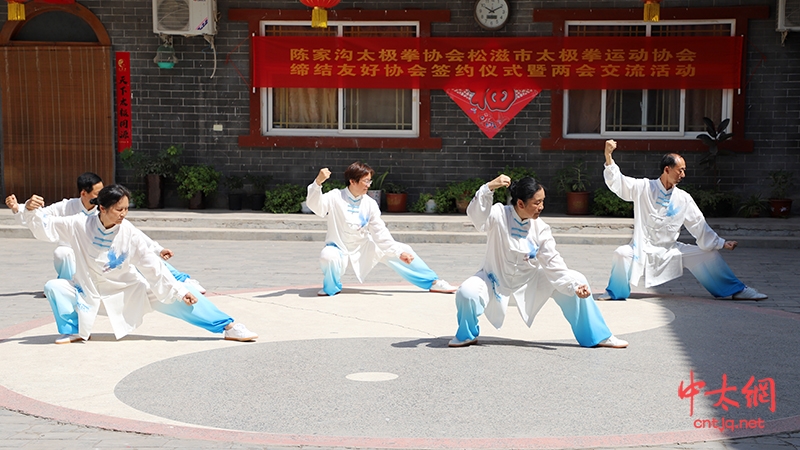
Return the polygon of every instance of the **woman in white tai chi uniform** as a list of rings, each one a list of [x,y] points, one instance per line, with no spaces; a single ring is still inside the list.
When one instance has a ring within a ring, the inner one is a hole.
[[[104,186],[102,180],[96,173],[87,172],[80,175],[77,180],[77,185],[79,193],[79,197],[63,200],[42,208],[42,212],[52,216],[65,217],[77,214],[82,214],[86,216],[97,214],[97,209],[91,202]],[[59,278],[66,279],[72,279],[75,271],[75,256],[73,251],[66,242],[60,242],[54,253],[54,266]],[[201,293],[207,292],[198,282],[187,274],[179,271],[165,261],[166,266],[177,280],[193,285]],[[15,195],[11,194],[4,201],[21,224],[25,227],[22,212],[25,208],[20,208]],[[147,237],[149,241],[151,250],[166,260],[175,255],[172,251],[161,246],[156,242]]]
[[[47,282],[44,289],[53,311],[60,336],[55,343],[62,344],[89,339],[100,305],[104,306],[116,338],[121,339],[141,324],[144,315],[154,309],[216,333],[222,333],[227,340],[248,341],[256,339],[257,335],[219,310],[192,286],[177,281],[164,264],[151,250],[145,236],[125,219],[128,209],[130,192],[120,185],[111,185],[103,188],[93,201],[99,208],[99,213],[87,216],[82,214],[65,217],[52,216],[42,211],[43,199],[35,195],[25,204],[24,221],[38,239],[54,242],[66,242],[75,253],[76,269],[72,279],[55,279]]]
[[[614,336],[607,326],[592,296],[586,279],[581,273],[569,269],[558,252],[549,226],[539,218],[544,206],[545,190],[534,178],[526,177],[511,185],[509,176],[501,175],[479,188],[467,209],[467,214],[476,228],[487,233],[487,253],[481,270],[461,284],[456,294],[458,328],[454,338],[449,343],[449,347],[462,347],[477,343],[480,330],[477,319],[483,313],[495,328],[500,328],[504,322],[510,297],[514,297],[521,317],[530,328],[536,315],[550,297],[554,299],[571,326],[574,336],[581,346],[623,348],[628,346],[627,342]],[[510,185],[511,205],[493,204],[493,190]]]
[[[335,189],[323,194],[321,184],[330,177],[331,172],[326,168],[321,169],[315,180],[308,186],[307,205],[316,215],[327,218],[326,245],[320,254],[320,262],[324,277],[322,290],[317,293],[321,296],[333,296],[342,290],[341,278],[350,263],[360,283],[378,262],[386,264],[411,283],[430,292],[453,293],[455,288],[439,278],[408,245],[395,241],[382,219],[378,204],[366,194],[375,171],[365,164],[356,161],[347,168],[344,175],[347,188],[341,190]]]
[[[615,141],[609,139],[604,146],[605,162],[604,177],[608,188],[622,199],[634,203],[634,231],[631,243],[617,248],[612,259],[612,269],[606,293],[608,298],[616,300],[629,298],[631,284],[638,285],[643,279],[645,287],[656,286],[682,276],[685,266],[714,297],[738,300],[762,300],[768,297],[741,282],[733,273],[719,253],[718,249],[734,250],[737,245],[737,241],[727,241],[716,234],[707,224],[703,215],[691,196],[676,186],[685,176],[686,165],[682,156],[672,153],[663,156],[661,163],[661,176],[657,179],[636,179],[622,175],[612,156],[617,145]],[[697,245],[689,245],[677,241],[682,225],[696,238]]]

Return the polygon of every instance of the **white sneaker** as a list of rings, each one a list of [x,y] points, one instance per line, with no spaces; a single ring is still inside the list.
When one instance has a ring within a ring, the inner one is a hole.
[[[612,335],[610,337],[602,341],[596,345],[597,347],[616,348],[625,348],[628,346],[628,342],[624,340],[618,338]]]
[[[68,344],[74,342],[83,341],[83,338],[81,337],[77,334],[62,334],[55,340],[55,344]]]
[[[451,347],[462,347],[469,346],[475,344],[477,344],[477,337],[475,338],[464,341],[460,341],[456,338],[455,337],[449,341],[448,346]]]
[[[455,293],[458,288],[451,285],[445,280],[440,279],[435,281],[432,285],[429,290],[430,292],[441,293]]]
[[[224,331],[224,340],[231,340],[243,342],[248,341],[252,341],[258,338],[258,335],[254,333],[247,329],[244,325],[240,323],[236,323],[230,328]]]
[[[750,287],[745,287],[745,289],[731,296],[731,300],[755,300],[755,301],[767,299],[768,296]]]
[[[184,283],[193,285],[201,294],[205,294],[206,293],[206,289],[196,280],[192,278],[189,278],[184,281]]]

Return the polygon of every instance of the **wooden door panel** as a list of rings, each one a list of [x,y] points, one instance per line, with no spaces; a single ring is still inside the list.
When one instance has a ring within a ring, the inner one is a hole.
[[[44,196],[48,203],[77,195],[76,180],[81,173],[91,171],[101,176],[106,184],[114,182],[114,156],[110,49],[106,47],[66,46],[40,46],[0,47],[0,84],[2,91],[4,167],[5,192],[24,199],[34,193]]]

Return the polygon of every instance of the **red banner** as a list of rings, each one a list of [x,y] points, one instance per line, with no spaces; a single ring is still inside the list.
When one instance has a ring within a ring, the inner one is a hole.
[[[294,37],[252,37],[254,87],[376,88],[421,89],[470,89],[477,92],[497,85],[510,89],[705,89],[739,88],[741,80],[742,37],[552,37],[504,38],[394,38]]]
[[[132,112],[130,82],[130,56],[129,52],[116,52],[115,58],[116,64],[116,82],[115,86],[116,94],[116,110],[118,153],[132,146],[132,124],[131,122]]]

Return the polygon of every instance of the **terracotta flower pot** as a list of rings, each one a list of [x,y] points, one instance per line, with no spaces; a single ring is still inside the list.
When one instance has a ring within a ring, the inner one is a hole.
[[[201,192],[197,192],[193,197],[189,199],[189,209],[205,209],[205,205],[204,200],[205,196]]]
[[[456,203],[456,207],[458,212],[462,214],[465,214],[470,202],[473,198],[467,198],[469,199],[457,200]]]
[[[146,206],[150,209],[158,209],[163,208],[163,190],[164,180],[162,176],[149,174],[145,177],[146,185]]]
[[[387,212],[405,212],[407,205],[407,193],[386,193]]]
[[[768,200],[770,207],[770,213],[771,217],[778,218],[786,218],[790,217],[791,210],[792,204],[792,199],[777,199],[773,198]]]
[[[587,215],[589,212],[589,192],[567,192],[567,214],[572,215]]]

